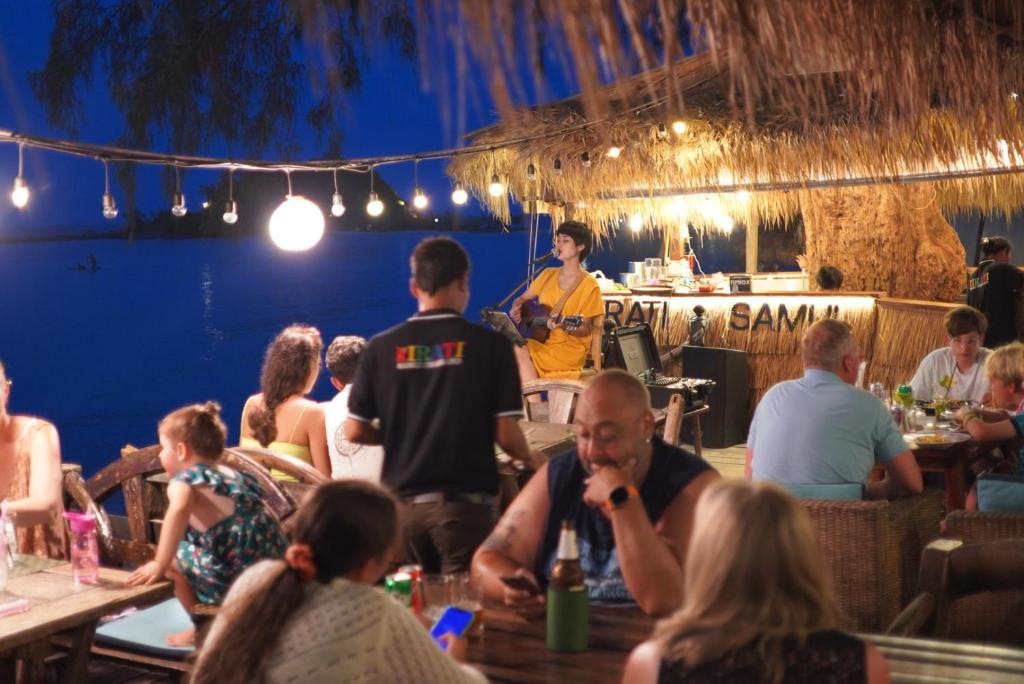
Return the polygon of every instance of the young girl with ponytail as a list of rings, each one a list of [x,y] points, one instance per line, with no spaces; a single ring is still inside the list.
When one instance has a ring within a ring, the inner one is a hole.
[[[247,567],[263,559],[281,557],[288,543],[276,518],[263,504],[263,491],[252,477],[217,462],[224,450],[226,429],[219,416],[220,406],[214,402],[177,409],[159,423],[160,461],[170,478],[167,490],[169,504],[163,522],[155,558],[133,572],[128,579],[129,584],[150,584],[166,577],[173,581],[175,595],[188,612],[198,603],[217,604],[222,602],[229,586]],[[194,641],[194,629],[167,638],[172,645],[188,645]]]
[[[375,484],[358,480],[340,480],[318,486],[297,514],[292,543],[282,560],[261,562],[248,569],[233,585],[208,634],[191,679],[191,684],[234,684],[291,682],[318,683],[322,682],[463,683],[487,681],[478,671],[455,662],[464,659],[465,641],[449,638],[449,655],[439,648],[411,611],[374,587],[399,549],[398,507],[393,496]]]

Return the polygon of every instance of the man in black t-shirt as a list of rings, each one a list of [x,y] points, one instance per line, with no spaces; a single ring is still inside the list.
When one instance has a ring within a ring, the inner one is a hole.
[[[1020,332],[1024,324],[1022,308],[1024,293],[1024,273],[1010,263],[1012,247],[1006,238],[998,236],[984,239],[981,246],[987,262],[985,266],[979,265],[968,293],[968,300],[988,318],[988,327],[983,346],[993,349],[1020,338]]]
[[[466,321],[462,316],[469,299],[469,261],[459,243],[447,238],[429,238],[420,243],[412,253],[410,291],[418,302],[418,313],[407,321],[374,337],[362,354],[349,403],[346,437],[353,442],[384,445],[382,480],[407,504],[404,517],[408,554],[429,573],[467,571],[473,552],[491,531],[495,522],[498,476],[494,445],[499,444],[511,457],[530,462],[527,444],[517,422],[522,416],[522,400],[517,366],[511,345],[502,335]]]

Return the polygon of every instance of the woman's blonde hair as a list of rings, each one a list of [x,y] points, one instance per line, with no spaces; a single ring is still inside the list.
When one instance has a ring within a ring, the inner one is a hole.
[[[771,681],[780,681],[784,674],[781,643],[788,638],[803,639],[812,632],[837,628],[839,621],[838,609],[807,515],[790,495],[772,484],[724,480],[709,486],[697,503],[694,527],[686,556],[684,601],[678,612],[658,624],[653,638],[662,645],[664,659],[690,668],[716,660],[751,643],[756,645],[765,661]]]
[[[1024,384],[1024,345],[1020,342],[1013,342],[992,351],[986,359],[984,370],[987,378],[996,379],[1004,383],[1019,387]]]

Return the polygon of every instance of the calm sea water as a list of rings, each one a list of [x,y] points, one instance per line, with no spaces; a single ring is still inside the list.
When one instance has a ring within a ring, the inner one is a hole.
[[[60,431],[64,461],[82,463],[87,476],[118,457],[120,446],[130,443],[140,446],[156,443],[155,424],[165,413],[187,403],[214,399],[222,404],[231,443],[237,443],[241,407],[246,397],[257,390],[262,355],[271,338],[289,322],[306,322],[319,328],[327,342],[338,334],[372,335],[410,316],[416,306],[408,291],[408,257],[423,233],[334,233],[310,252],[296,255],[280,252],[264,239],[214,240],[79,241],[0,245],[0,354],[14,383],[10,406],[13,412],[41,415],[55,422]],[[527,241],[525,233],[495,234],[456,234],[473,261],[469,317],[475,318],[480,307],[495,303],[524,276]],[[333,395],[328,381],[322,374],[313,396],[324,401]],[[77,263],[85,263],[93,253],[101,270],[95,273],[72,270]]]

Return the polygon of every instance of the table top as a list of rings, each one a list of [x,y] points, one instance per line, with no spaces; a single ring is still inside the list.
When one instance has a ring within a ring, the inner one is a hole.
[[[171,583],[164,581],[146,586],[131,587],[124,584],[129,572],[106,568],[100,568],[100,581],[97,585],[76,584],[72,578],[71,564],[64,562],[24,557],[15,568],[5,590],[9,594],[29,599],[30,609],[26,612],[0,617],[0,652],[21,646],[62,631],[82,625],[130,606],[152,602],[171,595]]]

